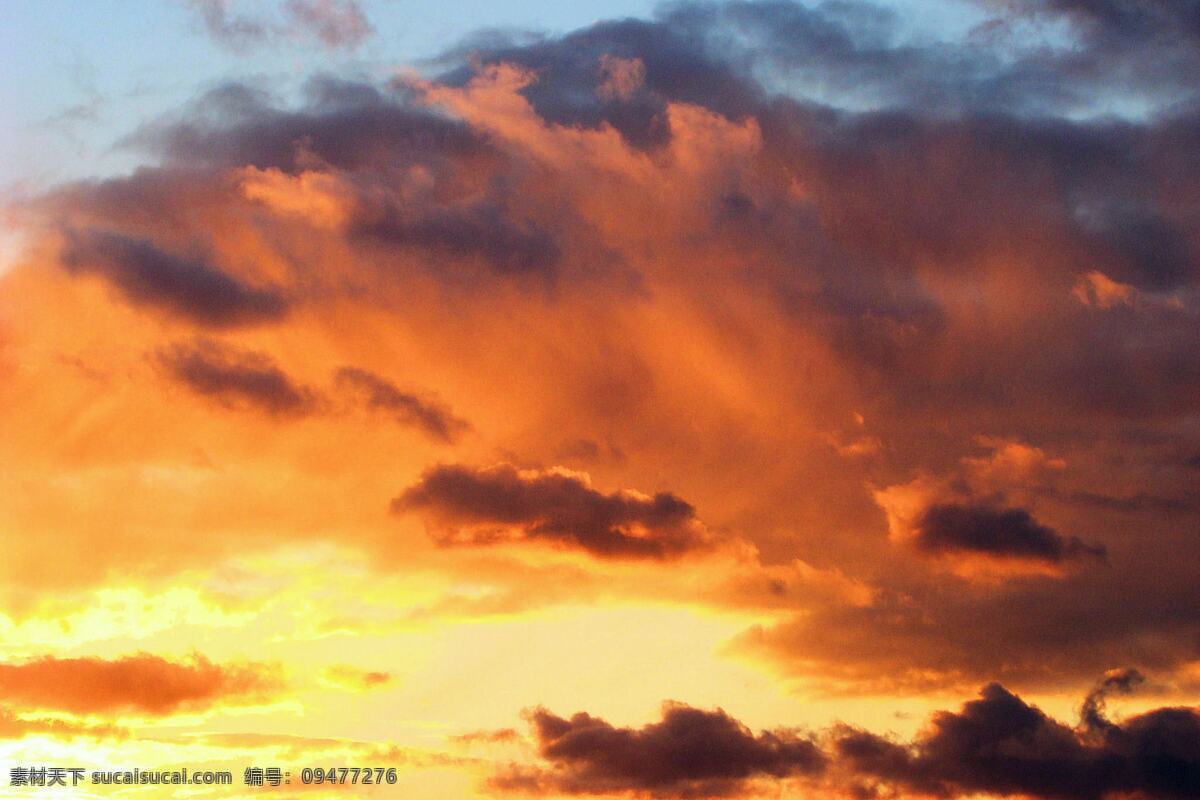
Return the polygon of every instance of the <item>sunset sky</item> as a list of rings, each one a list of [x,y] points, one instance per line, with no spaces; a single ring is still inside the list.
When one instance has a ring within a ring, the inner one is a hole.
[[[346,0],[3,1],[0,5],[0,797],[275,798],[979,798],[1178,800],[1200,797],[1200,7],[1192,0],[928,0],[710,3]],[[12,767],[231,770],[234,786],[33,788],[9,786]],[[302,786],[302,768],[395,767],[394,786]],[[291,784],[243,786],[245,767],[282,767]]]

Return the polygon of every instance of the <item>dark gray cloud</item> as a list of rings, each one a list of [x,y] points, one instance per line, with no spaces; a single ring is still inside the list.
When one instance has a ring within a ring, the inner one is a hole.
[[[479,269],[517,278],[532,277],[538,285],[551,286],[559,270],[563,252],[558,237],[565,213],[539,220],[527,193],[517,192],[518,183],[507,172],[516,168],[482,134],[460,121],[410,102],[403,92],[326,76],[311,80],[306,86],[306,104],[298,110],[277,108],[263,91],[239,84],[227,84],[204,95],[182,116],[143,126],[126,144],[153,152],[179,168],[203,171],[248,166],[294,174],[318,168],[340,172],[351,205],[345,231],[352,243],[383,260],[419,256],[435,276],[451,281],[457,273],[468,277],[461,285],[470,285]],[[437,179],[424,193],[400,189],[418,171]],[[605,259],[602,244],[588,244],[601,255],[575,255],[577,268]]]
[[[1081,723],[1085,728],[1096,731],[1104,731],[1113,730],[1117,728],[1105,715],[1107,697],[1113,694],[1129,694],[1146,680],[1145,676],[1135,669],[1127,668],[1110,671],[1088,694],[1080,708]]]
[[[1171,559],[1188,546],[1175,537],[1155,550],[1139,536],[1137,557],[1121,556],[1122,567],[1087,570],[1058,579],[1032,577],[1005,587],[973,586],[963,582],[895,580],[867,604],[854,607],[835,605],[813,607],[777,625],[750,628],[730,645],[737,651],[766,659],[784,674],[802,675],[835,691],[882,694],[964,687],[990,679],[1027,690],[1060,690],[1086,683],[1118,664],[1132,664],[1142,671],[1169,673],[1194,659],[1198,612],[1191,569]]]
[[[1055,720],[997,683],[990,683],[957,711],[936,711],[913,740],[906,742],[842,724],[807,737],[793,730],[766,731],[757,735],[721,710],[707,711],[673,703],[664,704],[662,720],[639,728],[620,728],[584,712],[565,718],[539,708],[528,714],[535,746],[545,766],[501,769],[489,782],[494,789],[529,794],[628,794],[638,797],[686,797],[757,796],[756,783],[801,796],[831,791],[857,797],[926,796],[953,798],[983,794],[1058,800],[1095,800],[1129,796],[1170,800],[1200,797],[1200,713],[1190,708],[1161,707],[1117,723],[1109,721],[1094,704],[1078,728]],[[1125,670],[1111,673],[1089,697],[1091,703],[1099,692],[1128,689],[1142,679],[1136,672]],[[784,791],[782,781],[795,782]]]
[[[522,90],[541,117],[553,123],[596,127],[604,122],[622,133],[626,140],[640,147],[650,148],[663,144],[671,135],[665,112],[667,101],[690,102],[737,118],[752,113],[765,96],[750,76],[740,75],[727,64],[710,56],[692,35],[668,23],[627,19],[602,22],[559,38],[515,43],[491,40],[468,52],[457,51],[454,55],[484,63],[512,63],[537,72],[539,80]],[[599,90],[608,78],[604,66],[605,57],[640,61],[643,80],[628,92],[613,96]],[[464,65],[448,71],[441,79],[451,85],[461,85],[471,78],[472,69]]]
[[[152,308],[203,326],[219,328],[278,321],[286,315],[289,303],[277,289],[252,287],[227,274],[202,256],[177,254],[162,249],[151,241],[100,230],[67,231],[61,258],[62,265],[71,272],[97,274],[115,288],[131,303]]]
[[[362,216],[352,229],[355,235],[394,246],[420,248],[436,256],[477,258],[500,273],[552,273],[560,256],[559,248],[551,236],[536,226],[516,220],[502,206],[489,202],[478,202],[442,210],[401,210],[391,206]]]
[[[680,2],[663,4],[655,21],[627,20],[604,22],[559,38],[530,41],[529,37],[480,36],[448,52],[443,60],[462,59],[466,53],[484,62],[514,62],[538,71],[542,79],[524,92],[548,120],[593,126],[604,120],[642,147],[660,143],[670,134],[662,113],[665,101],[697,103],[731,116],[751,115],[771,90],[814,102],[857,110],[914,109],[940,117],[1002,113],[1034,117],[1099,114],[1135,94],[1138,101],[1160,109],[1195,97],[1194,77],[1200,73],[1200,54],[1191,38],[1178,32],[1190,17],[1182,8],[1157,10],[1152,3],[1112,3],[1112,14],[1084,3],[979,4],[995,15],[963,42],[911,35],[896,10],[867,2],[794,3],[783,0],[755,2]],[[604,77],[597,61],[606,54],[639,59],[645,64],[645,85],[619,102],[594,91]],[[1065,42],[1049,37],[1032,25],[1018,26],[1024,19],[1055,17],[1072,5]],[[448,74],[449,81],[466,80],[466,69]]]
[[[278,106],[263,88],[232,82],[206,92],[178,116],[143,125],[124,142],[127,146],[145,150],[174,164],[208,169],[249,165],[261,168],[277,168],[292,174],[318,163],[349,171],[386,171],[421,164],[443,174],[450,165],[482,167],[494,152],[484,136],[465,123],[407,102],[404,96],[368,83],[318,75],[305,84],[305,104],[297,109]]]
[[[200,339],[187,343],[178,343],[159,352],[156,357],[168,375],[192,391],[229,407],[259,411],[278,416],[292,416],[309,414],[317,410],[320,404],[320,396],[316,391],[296,381],[279,368],[272,358],[262,353],[237,349],[209,340]]]
[[[1014,6],[1027,12],[1067,16],[1084,25],[1084,33],[1094,37],[1115,38],[1131,41],[1143,41],[1200,40],[1200,10],[1192,0],[1019,0]]]
[[[418,513],[429,521],[431,533],[444,544],[481,545],[515,540],[538,541],[582,549],[598,556],[612,558],[671,558],[708,547],[708,542],[691,505],[666,491],[649,496],[625,492],[606,494],[594,489],[578,474],[559,471],[521,471],[508,464],[479,469],[458,465],[440,465],[426,471],[418,481],[392,501],[393,511]]]
[[[343,367],[336,372],[335,379],[339,386],[360,396],[362,402],[370,409],[390,414],[402,425],[417,427],[433,438],[448,443],[456,440],[470,428],[469,424],[436,401],[411,392],[403,391],[386,379],[369,371],[353,367]]]
[[[406,392],[375,373],[355,367],[341,367],[334,374],[333,388],[342,395],[343,404],[335,404],[331,394],[298,381],[267,354],[239,348],[209,339],[199,338],[188,342],[176,343],[157,352],[154,359],[168,376],[191,391],[232,409],[260,411],[278,417],[332,416],[357,406],[389,415],[401,426],[417,429],[430,438],[443,443],[453,443],[471,429],[470,425],[437,400],[417,392]]]
[[[1170,515],[1200,511],[1200,499],[1185,497],[1169,497],[1140,492],[1125,496],[1115,496],[1101,493],[1085,491],[1061,492],[1050,489],[1043,491],[1046,496],[1066,503],[1082,505],[1113,512],[1128,513],[1136,513],[1151,512]]]
[[[1076,537],[1064,537],[1052,529],[1036,522],[1027,510],[1019,508],[998,508],[986,505],[965,505],[946,503],[932,505],[923,511],[916,523],[915,546],[929,553],[965,553],[1000,558],[1012,558],[1055,563],[1084,556],[1104,557],[1104,548],[1086,544]]]
[[[1200,797],[1200,714],[1189,708],[1162,708],[1130,718],[1122,724],[1108,723],[1101,733],[1076,730],[1052,719],[994,682],[983,689],[978,699],[966,703],[959,712],[939,712],[932,717],[930,726],[909,746],[860,730],[844,729],[835,735],[833,751],[867,786],[941,796],[961,796],[983,793],[1004,796],[1018,795],[1057,800],[1099,800],[1106,797],[1133,796],[1171,800]]]
[[[549,769],[529,771],[514,770],[495,776],[490,783],[497,789],[542,793],[595,794],[633,793],[638,796],[700,798],[738,795],[750,780],[819,774],[826,762],[816,743],[793,731],[767,731],[756,734],[721,710],[707,711],[669,702],[663,706],[662,720],[637,729],[615,727],[604,720],[582,712],[565,719],[541,708],[529,714],[539,756],[553,766]]]

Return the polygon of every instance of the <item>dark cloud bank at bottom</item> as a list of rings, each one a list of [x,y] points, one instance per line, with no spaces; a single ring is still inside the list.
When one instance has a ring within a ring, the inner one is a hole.
[[[1073,800],[1125,797],[1177,800],[1200,797],[1200,712],[1187,707],[1163,707],[1113,723],[1102,715],[1105,694],[1127,690],[1142,678],[1129,670],[1111,673],[1086,697],[1077,728],[1059,722],[995,682],[987,685],[957,711],[937,711],[913,740],[905,743],[858,728],[840,724],[815,734],[785,729],[755,733],[720,709],[711,712],[675,703],[664,704],[661,720],[639,728],[618,727],[584,712],[565,719],[539,707],[528,714],[534,745],[543,764],[536,767],[510,766],[492,777],[489,785],[497,791],[526,794],[617,794],[640,797],[696,798],[750,796],[766,782],[788,781],[862,798],[904,796],[958,797],[979,794]]]

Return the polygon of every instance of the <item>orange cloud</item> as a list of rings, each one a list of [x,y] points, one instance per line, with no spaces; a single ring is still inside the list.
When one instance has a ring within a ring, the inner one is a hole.
[[[855,21],[828,8],[736,4],[696,7],[477,52],[441,76],[376,82],[315,78],[297,105],[280,105],[253,87],[226,84],[128,139],[153,162],[130,174],[60,186],[19,208],[29,255],[0,277],[0,444],[5,608],[26,610],[45,589],[170,582],[185,569],[203,574],[238,556],[327,547],[370,561],[369,582],[417,575],[438,587],[402,609],[316,603],[322,633],[410,622],[516,615],[557,603],[647,598],[764,615],[742,642],[787,676],[859,686],[946,686],[995,677],[1054,686],[1079,680],[1130,649],[1170,671],[1192,658],[1195,568],[1186,558],[1196,519],[1196,276],[1189,116],[1180,111],[1121,124],[1084,115],[1043,123],[1059,106],[1015,105],[921,49],[861,48]],[[900,104],[884,115],[779,96],[762,78],[817,54]],[[45,548],[90,555],[42,570]],[[964,98],[998,103],[983,117]]]
[[[0,664],[0,691],[8,702],[19,707],[63,711],[81,715],[135,712],[158,716],[184,711],[203,710],[217,705],[259,702],[270,697],[283,685],[275,670],[259,664],[218,665],[199,655],[177,662],[143,653],[109,660],[93,657],[64,658],[46,656],[22,662]]]
[[[1094,306],[1103,309],[1109,309],[1121,305],[1131,305],[1136,295],[1136,289],[1132,286],[1115,281],[1100,272],[1092,271],[1082,276],[1072,288],[1072,294],[1084,305]]]

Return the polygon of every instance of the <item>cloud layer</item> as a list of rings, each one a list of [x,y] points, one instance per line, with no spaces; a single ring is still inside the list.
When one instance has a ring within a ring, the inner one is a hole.
[[[614,665],[602,691],[677,680],[700,706],[767,692],[885,707],[982,694],[902,740],[861,725],[753,731],[729,714],[677,703],[649,724],[614,705],[579,704],[605,716],[532,713],[532,740],[509,734],[471,743],[517,753],[486,790],[687,797],[767,794],[794,786],[858,797],[987,793],[1063,799],[1195,797],[1200,491],[1200,39],[1189,3],[977,2],[933,21],[855,1],[810,5],[773,1],[668,4],[651,18],[605,21],[559,35],[479,33],[416,70],[312,76],[298,92],[270,77],[218,84],[159,119],[132,120],[120,147],[138,169],[56,186],[11,208],[29,248],[0,279],[0,424],[0,610],[32,614],[50,589],[81,607],[95,589],[154,591],[185,578],[205,604],[286,629],[280,641],[314,659],[311,692],[412,703],[435,679],[401,669],[341,667],[348,635],[395,644],[409,630],[463,649],[562,657],[538,691],[574,691],[592,667],[550,614],[632,614],[646,627],[609,623],[658,646],[664,607],[715,633],[694,660]],[[2,731],[91,736],[91,720],[56,729],[50,714],[170,716],[273,695],[264,670],[208,662],[72,655],[0,665],[0,685],[14,708]],[[288,2],[260,19],[229,2],[194,3],[207,30],[246,51],[296,37],[352,48],[370,33],[356,3]],[[532,679],[524,666],[462,679],[489,700],[443,691],[457,712],[511,720],[509,683]],[[1145,674],[1162,706],[1110,720],[1103,707]],[[1059,723],[1032,703],[1083,696],[1081,725]],[[45,550],[88,554],[45,570]],[[693,668],[722,686],[688,684]]]
[[[539,708],[529,715],[533,738],[544,769],[510,769],[493,776],[492,785],[503,791],[533,794],[626,795],[638,797],[683,797],[764,796],[768,786],[809,796],[825,792],[854,797],[901,796],[943,797],[992,796],[1045,798],[1049,800],[1096,800],[1111,797],[1195,798],[1200,790],[1200,713],[1191,708],[1157,708],[1117,724],[1085,710],[1084,725],[1074,728],[1053,719],[994,682],[958,710],[936,712],[913,741],[903,742],[842,724],[808,735],[785,730],[755,734],[721,710],[707,711],[678,704],[664,704],[662,720],[637,729],[619,728],[583,712],[566,719]]]

